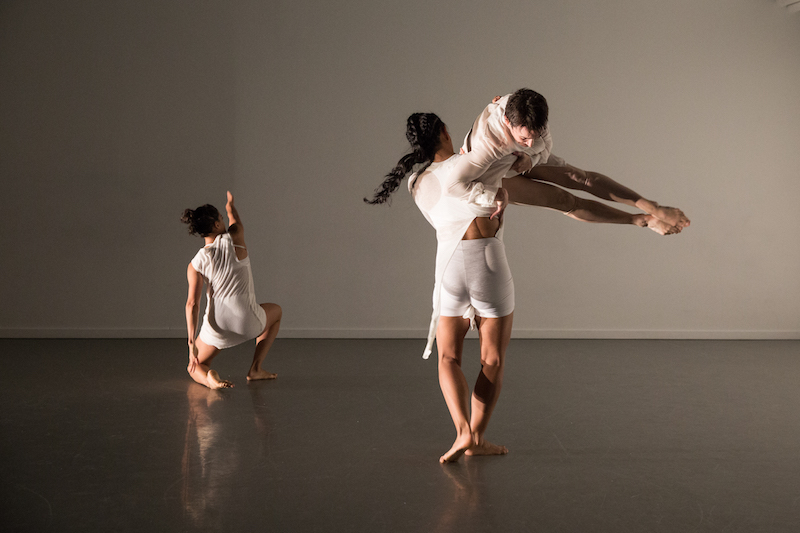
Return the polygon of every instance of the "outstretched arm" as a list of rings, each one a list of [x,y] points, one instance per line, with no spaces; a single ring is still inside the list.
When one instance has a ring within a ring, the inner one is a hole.
[[[596,201],[579,198],[561,188],[545,183],[533,181],[521,175],[503,179],[503,188],[508,190],[510,204],[538,206],[557,210],[577,220],[595,223],[630,224],[649,228],[662,235],[678,233],[679,229],[664,223],[653,216],[648,214],[631,214]]]
[[[601,199],[612,201],[635,207],[669,225],[674,226],[679,230],[689,225],[690,221],[680,209],[660,205],[656,202],[645,198],[634,191],[604,175],[593,171],[586,171],[570,165],[563,166],[535,166],[523,175],[532,179],[554,183],[566,188],[585,191]]]
[[[229,222],[228,233],[229,233],[234,244],[245,248],[244,233],[244,228],[240,217],[234,203],[234,199],[231,192],[227,190],[227,198],[226,209]],[[237,256],[240,260],[247,256],[246,248],[237,249]]]
[[[229,191],[227,191],[227,199],[226,208],[227,214],[229,221],[229,232],[234,232],[233,226],[238,226],[236,227],[242,228],[242,223],[237,210],[234,204],[234,199],[232,193]]]

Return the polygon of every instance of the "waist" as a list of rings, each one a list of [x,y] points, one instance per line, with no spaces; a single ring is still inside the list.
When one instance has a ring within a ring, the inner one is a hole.
[[[471,240],[491,238],[497,234],[501,224],[500,220],[487,217],[476,217],[470,225],[461,240]]]

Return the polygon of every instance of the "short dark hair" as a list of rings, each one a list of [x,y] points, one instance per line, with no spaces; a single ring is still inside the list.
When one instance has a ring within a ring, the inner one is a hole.
[[[539,134],[546,128],[548,120],[548,105],[546,99],[540,94],[528,88],[522,88],[513,93],[509,98],[506,105],[505,116],[513,127],[523,126],[532,132]]]

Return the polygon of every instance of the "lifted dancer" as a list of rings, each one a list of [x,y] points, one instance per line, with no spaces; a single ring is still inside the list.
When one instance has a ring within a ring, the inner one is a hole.
[[[511,204],[533,205],[538,193],[525,178],[550,182],[566,188],[585,191],[602,199],[621,203],[635,207],[655,217],[647,226],[662,235],[679,233],[682,229],[690,225],[690,221],[680,209],[663,206],[642,196],[602,174],[577,168],[551,153],[553,144],[548,125],[548,106],[544,97],[532,90],[523,88],[510,95],[494,98],[475,121],[472,128],[465,138],[461,151],[474,154],[469,160],[464,160],[456,171],[459,175],[459,179],[469,181],[489,170],[506,172],[504,177],[510,178],[518,173],[523,177],[507,180],[504,186],[508,189]]]
[[[213,389],[234,387],[232,382],[220,379],[218,373],[210,368],[210,363],[220,350],[256,338],[256,345],[253,361],[247,376],[247,381],[277,378],[277,374],[267,372],[261,366],[279,330],[282,313],[281,307],[273,303],[256,304],[250,261],[244,239],[244,229],[231,193],[227,192],[226,210],[230,226],[226,229],[222,216],[214,206],[207,204],[194,210],[185,209],[181,221],[189,225],[190,234],[197,234],[204,238],[205,246],[199,250],[187,268],[188,292],[186,308],[189,354],[188,372],[195,382]],[[201,294],[204,283],[207,284],[207,305],[202,327],[197,335]]]

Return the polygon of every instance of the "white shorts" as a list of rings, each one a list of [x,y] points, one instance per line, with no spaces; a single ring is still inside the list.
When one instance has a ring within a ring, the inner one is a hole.
[[[477,315],[486,318],[499,318],[512,314],[515,304],[513,279],[507,261],[503,242],[496,237],[461,241],[460,242],[444,273],[442,282],[440,316],[450,317],[464,316],[472,305]]]

